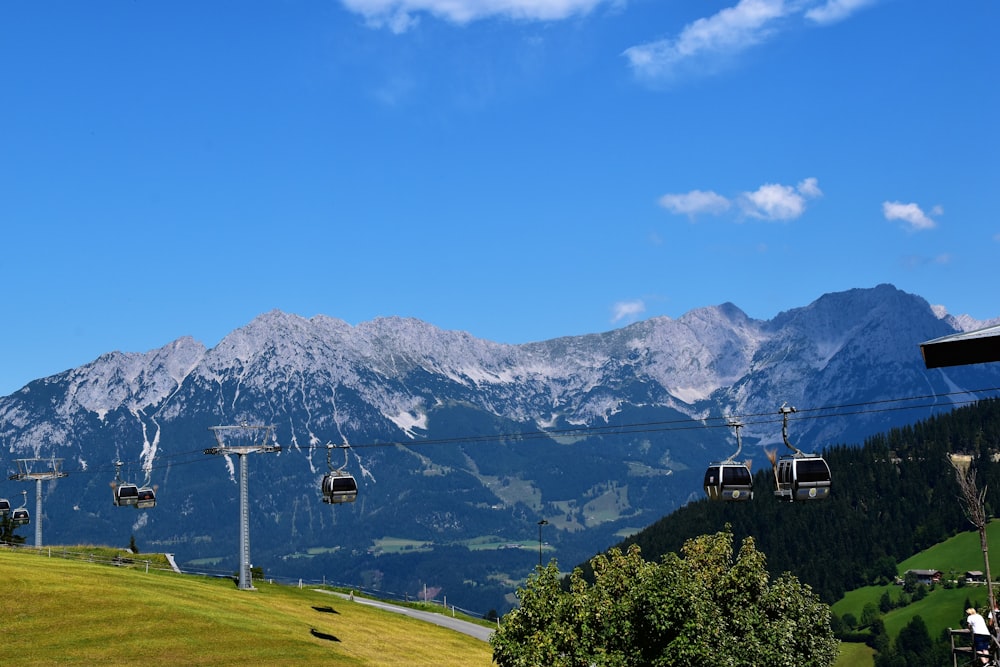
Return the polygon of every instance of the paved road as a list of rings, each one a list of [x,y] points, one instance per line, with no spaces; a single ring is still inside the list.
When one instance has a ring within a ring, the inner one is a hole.
[[[405,615],[457,631],[474,637],[487,642],[494,629],[466,621],[443,614],[428,612],[361,597],[354,597],[353,602],[371,606],[391,612]],[[327,590],[315,589],[319,592],[330,594],[349,600],[350,596],[346,594]]]

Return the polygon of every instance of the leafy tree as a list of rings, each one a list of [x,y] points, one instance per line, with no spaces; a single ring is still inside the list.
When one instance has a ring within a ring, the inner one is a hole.
[[[944,639],[934,642],[929,635],[926,625],[921,616],[917,615],[901,630],[892,646],[887,646],[875,657],[875,667],[936,667],[951,662],[950,647],[949,643]]]
[[[926,625],[921,616],[915,615],[912,619],[900,632],[896,639],[896,643],[897,649],[904,649],[917,655],[923,655],[932,649],[932,641],[929,635]]]
[[[0,521],[0,543],[13,544],[23,544],[25,541],[25,537],[14,534],[14,530],[19,527],[14,524],[9,515],[4,515]]]
[[[507,615],[491,641],[494,661],[502,667],[547,665],[554,667],[615,667],[685,665],[690,666],[829,667],[837,656],[837,643],[830,626],[830,611],[809,588],[787,573],[772,581],[765,566],[765,555],[757,550],[751,537],[745,539],[735,557],[731,530],[689,539],[678,554],[667,553],[660,563],[646,562],[635,544],[624,552],[616,548],[591,560],[593,583],[588,583],[579,567],[570,575],[568,591],[561,587],[555,562],[536,570],[519,592],[520,607]]]
[[[864,606],[862,611],[861,622],[861,626],[871,626],[880,617],[879,608],[874,602],[867,602]]]

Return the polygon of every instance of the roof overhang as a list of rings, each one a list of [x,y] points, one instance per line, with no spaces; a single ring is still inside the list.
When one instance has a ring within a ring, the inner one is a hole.
[[[928,341],[919,345],[927,369],[934,368],[1000,361],[1000,325],[995,325],[976,330],[947,336]]]

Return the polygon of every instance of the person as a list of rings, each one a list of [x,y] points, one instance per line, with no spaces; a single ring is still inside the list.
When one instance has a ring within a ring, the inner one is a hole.
[[[990,640],[989,631],[985,619],[979,614],[975,608],[970,607],[966,610],[967,616],[967,624],[973,636],[973,650],[979,658],[982,665],[987,665],[989,661],[989,644]]]

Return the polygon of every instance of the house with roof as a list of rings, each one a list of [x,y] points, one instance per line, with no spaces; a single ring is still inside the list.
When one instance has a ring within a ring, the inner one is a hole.
[[[907,571],[903,574],[906,576],[911,574],[915,576],[918,584],[931,585],[940,583],[943,574],[940,570],[932,569],[912,569]]]

